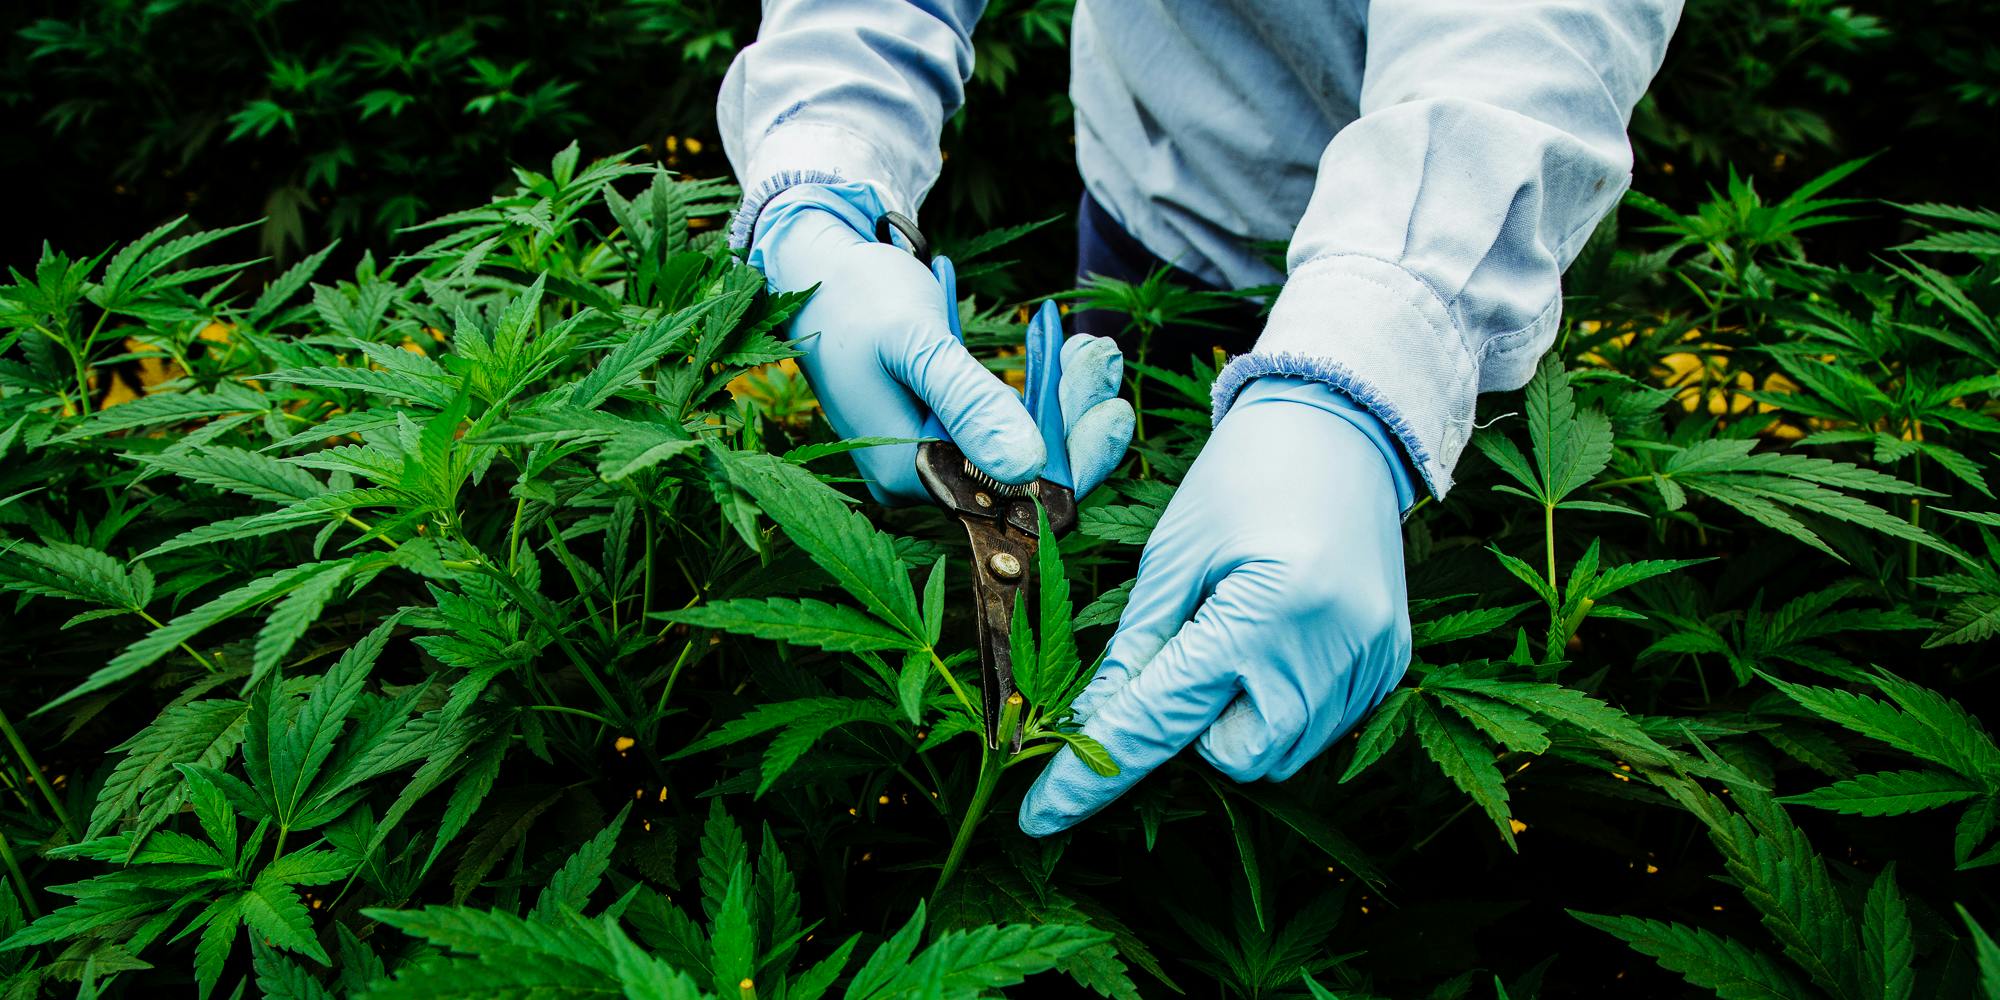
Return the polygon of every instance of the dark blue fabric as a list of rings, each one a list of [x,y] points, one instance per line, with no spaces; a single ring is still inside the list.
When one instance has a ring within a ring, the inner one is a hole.
[[[1162,267],[1169,267],[1169,281],[1186,288],[1208,291],[1218,290],[1194,276],[1171,266],[1144,248],[1087,191],[1081,196],[1078,213],[1077,279],[1080,285],[1092,273],[1137,284]],[[1263,324],[1256,305],[1246,302],[1227,309],[1203,314],[1202,321],[1214,323],[1214,327],[1173,324],[1158,330],[1149,346],[1149,363],[1180,371],[1179,355],[1208,359],[1214,346],[1233,356],[1248,352]],[[1070,315],[1073,332],[1113,338],[1130,355],[1136,356],[1137,338],[1123,314],[1099,310],[1075,310]]]

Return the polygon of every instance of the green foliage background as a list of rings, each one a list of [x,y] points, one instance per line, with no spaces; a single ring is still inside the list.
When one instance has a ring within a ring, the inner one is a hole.
[[[1356,735],[1284,786],[1235,786],[1179,761],[1079,832],[1039,843],[1013,832],[1012,809],[1041,757],[1065,744],[1110,768],[1065,712],[1119,611],[1142,543],[1204,438],[1212,357],[1155,331],[1222,303],[1160,283],[1093,282],[1077,299],[1132,316],[1143,440],[1040,568],[1049,585],[1016,628],[1028,739],[1019,755],[979,747],[960,538],[936,512],[864,506],[777,333],[800,299],[770,295],[716,243],[732,199],[710,123],[714,82],[755,23],[748,5],[657,0],[470,5],[170,1],[10,6],[5,84],[8,184],[27,197],[0,291],[0,572],[10,696],[0,708],[0,992],[29,995],[895,997],[1014,995],[2000,997],[1992,868],[2000,859],[2000,751],[1982,723],[2000,618],[2000,513],[1991,478],[2000,430],[2000,216],[1987,209],[2000,74],[1994,5],[1943,0],[1875,8],[1801,0],[1691,3],[1669,65],[1634,121],[1640,180],[1568,275],[1564,335],[1525,393],[1491,399],[1450,503],[1424,503],[1405,527],[1418,654],[1409,678]],[[929,219],[964,270],[969,339],[1006,371],[1024,303],[1064,287],[1069,232],[1048,224],[1074,197],[1062,98],[1064,3],[995,3]]]

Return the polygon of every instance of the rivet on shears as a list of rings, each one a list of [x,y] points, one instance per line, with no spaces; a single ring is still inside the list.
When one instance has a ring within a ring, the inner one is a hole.
[[[1020,576],[1022,569],[1022,565],[1019,559],[1011,553],[1000,552],[992,554],[988,562],[988,567],[996,576],[1010,580]]]
[[[975,502],[982,508],[990,508],[992,505],[992,499],[987,493],[979,492],[974,495]]]

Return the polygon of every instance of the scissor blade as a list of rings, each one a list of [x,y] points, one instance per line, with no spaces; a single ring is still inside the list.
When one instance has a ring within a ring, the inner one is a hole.
[[[1012,751],[1020,749],[1021,733],[1001,734],[1000,725],[1003,707],[1015,690],[1011,646],[1011,629],[1016,605],[1033,564],[1035,544],[1007,531],[999,522],[965,518],[973,556],[973,576],[981,672],[982,705],[988,749],[1000,749],[1004,737]]]
[[[1000,749],[1004,735],[999,732],[1003,707],[1016,690],[1011,653],[1011,626],[1019,594],[1032,588],[1032,573],[1039,541],[1037,504],[1045,511],[1051,532],[1060,535],[1074,526],[1077,517],[1074,497],[1068,488],[1043,479],[1019,488],[1002,486],[973,468],[956,446],[941,440],[920,444],[915,471],[940,506],[957,516],[967,532],[972,552],[974,593],[981,672],[982,704],[988,749]],[[1005,736],[1011,750],[1019,751],[1022,735],[1018,730]]]

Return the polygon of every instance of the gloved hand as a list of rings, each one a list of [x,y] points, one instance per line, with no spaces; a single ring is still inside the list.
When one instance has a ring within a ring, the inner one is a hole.
[[[762,269],[773,292],[819,289],[790,322],[793,345],[805,353],[800,362],[833,429],[843,437],[921,438],[927,414],[934,412],[957,445],[977,467],[1006,484],[1026,483],[1039,476],[1046,458],[1042,437],[1018,394],[982,366],[960,342],[948,264],[935,274],[906,250],[872,239],[873,223],[884,211],[873,190],[862,184],[792,186],[764,205],[756,225],[748,262]],[[1122,355],[1111,340],[1079,335],[1064,343],[1059,393],[1077,496],[1098,485],[1123,455],[1133,432],[1131,405],[1116,395],[1122,380]],[[863,448],[852,453],[872,495],[883,503],[914,503],[929,500],[914,471],[915,444]],[[1052,306],[1045,306],[1036,322],[1060,322]]]
[[[1219,771],[1237,781],[1287,779],[1355,725],[1401,679],[1411,652],[1399,515],[1414,497],[1410,477],[1383,423],[1328,384],[1267,375],[1245,387],[1188,473],[1147,543],[1130,601],[1098,674],[1075,704],[1085,733],[1101,743],[1121,768],[1115,777],[1099,777],[1065,747],[1035,781],[1019,814],[1020,828],[1032,836],[1050,835],[1089,817],[1193,741]]]

